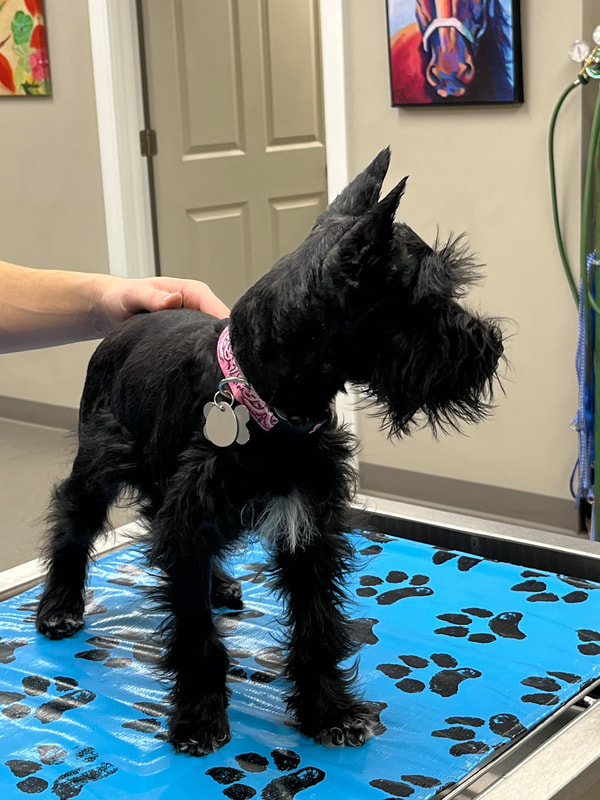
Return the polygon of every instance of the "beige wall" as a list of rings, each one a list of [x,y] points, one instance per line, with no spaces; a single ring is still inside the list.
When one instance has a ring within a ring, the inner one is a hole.
[[[576,454],[576,437],[569,427],[577,402],[574,368],[577,316],[555,247],[551,216],[546,149],[548,123],[558,95],[576,77],[575,65],[567,58],[567,46],[582,35],[582,0],[530,0],[522,4],[525,105],[489,108],[390,108],[386,34],[385,3],[350,0],[345,4],[346,25],[350,171],[353,175],[384,145],[391,143],[393,155],[388,187],[409,172],[411,180],[399,214],[425,238],[433,239],[438,224],[442,235],[465,230],[487,268],[485,284],[472,293],[471,303],[490,314],[508,318],[506,351],[511,365],[504,380],[506,397],[498,396],[498,408],[492,421],[466,430],[466,436],[443,437],[437,442],[425,431],[393,447],[378,433],[375,423],[363,415],[360,420],[364,462],[561,498],[568,497],[568,482]],[[573,262],[577,258],[578,200],[580,193],[580,98],[572,95],[561,118],[557,151],[564,230]]]
[[[393,158],[388,186],[408,172],[412,179],[400,213],[418,232],[431,239],[438,224],[442,233],[465,230],[487,266],[487,280],[472,294],[472,302],[489,313],[510,319],[507,351],[511,366],[505,377],[506,396],[498,398],[498,409],[491,422],[467,430],[467,435],[433,440],[424,432],[393,447],[378,434],[374,423],[363,416],[359,421],[365,462],[562,498],[566,496],[577,443],[569,424],[575,411],[576,395],[573,363],[577,321],[555,247],[551,221],[546,159],[547,125],[557,96],[574,77],[574,66],[566,57],[567,46],[582,34],[582,6],[592,0],[532,0],[522,3],[525,103],[521,107],[396,109],[390,107],[384,1],[345,0],[350,173],[358,172],[380,147],[392,144]],[[2,184],[7,190],[0,193],[1,258],[37,266],[107,271],[107,253],[86,2],[46,1],[54,96],[50,99],[1,99],[2,149]],[[76,407],[91,344],[79,345],[1,357],[0,394]],[[559,127],[558,157],[564,227],[572,259],[577,255],[578,198],[580,193],[580,100],[571,96]]]
[[[32,266],[102,272],[108,272],[108,263],[87,3],[82,1],[45,0],[53,94],[52,98],[0,97],[0,127],[2,147],[0,157],[1,192],[0,197],[0,259]],[[78,403],[85,365],[93,347],[89,343],[28,353],[3,356],[0,367],[0,395],[74,406]]]

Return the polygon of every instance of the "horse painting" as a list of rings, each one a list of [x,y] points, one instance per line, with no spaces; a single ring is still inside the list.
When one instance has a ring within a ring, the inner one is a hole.
[[[414,7],[414,22],[399,29],[390,37],[390,59],[393,105],[510,102],[520,101],[520,74],[512,55],[517,49],[515,38],[518,27],[511,25],[499,0],[405,0]]]

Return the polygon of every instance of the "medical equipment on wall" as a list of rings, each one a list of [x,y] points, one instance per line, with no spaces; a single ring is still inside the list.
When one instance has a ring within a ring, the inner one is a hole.
[[[600,79],[600,24],[593,32],[594,48],[583,41],[575,41],[568,50],[570,58],[581,65],[576,78],[562,93],[557,102],[551,117],[548,146],[553,216],[558,248],[569,287],[579,311],[579,337],[576,362],[579,386],[579,405],[573,424],[579,435],[579,453],[572,480],[572,491],[578,508],[580,531],[588,530],[591,539],[600,539],[600,521],[595,513],[595,498],[600,496],[600,470],[595,471],[595,453],[600,451],[600,385],[597,392],[595,376],[600,372],[600,329],[595,316],[600,313],[600,298],[596,286],[596,274],[600,262],[596,257],[596,252],[600,252],[599,238],[600,234],[597,223],[600,206],[600,181],[597,176],[596,164],[600,135],[600,92],[597,97],[589,135],[589,144],[584,174],[579,253],[579,290],[566,251],[559,220],[556,183],[554,145],[556,123],[560,111],[567,97],[578,87],[589,85]]]

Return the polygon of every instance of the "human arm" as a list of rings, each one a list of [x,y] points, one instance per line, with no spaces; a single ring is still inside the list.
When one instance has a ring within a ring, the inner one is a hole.
[[[139,311],[153,311],[183,307],[201,310],[219,317],[227,317],[230,311],[214,294],[206,284],[196,281],[165,277],[130,279],[104,274],[74,272],[58,270],[33,269],[0,261],[0,353],[45,347],[102,337],[120,322]]]

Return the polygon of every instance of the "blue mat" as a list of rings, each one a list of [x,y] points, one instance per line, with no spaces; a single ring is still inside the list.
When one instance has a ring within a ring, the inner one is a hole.
[[[376,534],[355,532],[352,537],[362,559],[350,585],[356,603],[348,609],[363,640],[359,678],[367,698],[379,704],[381,725],[378,734],[363,747],[334,750],[315,745],[290,725],[284,710],[285,682],[281,676],[282,653],[277,638],[281,607],[270,592],[263,568],[266,553],[255,543],[235,558],[235,571],[244,583],[245,610],[218,614],[234,661],[230,672],[232,741],[215,754],[201,758],[174,754],[164,736],[167,686],[154,669],[160,646],[153,632],[160,620],[141,588],[156,581],[144,568],[140,550],[134,547],[103,558],[91,570],[85,629],[72,639],[50,642],[35,633],[33,618],[39,587],[3,603],[0,627],[0,795],[5,800],[34,794],[46,798],[213,798],[281,800],[342,797],[346,800],[385,800],[389,798],[427,799],[465,776],[496,751],[525,733],[600,677],[600,585],[534,571]]]

